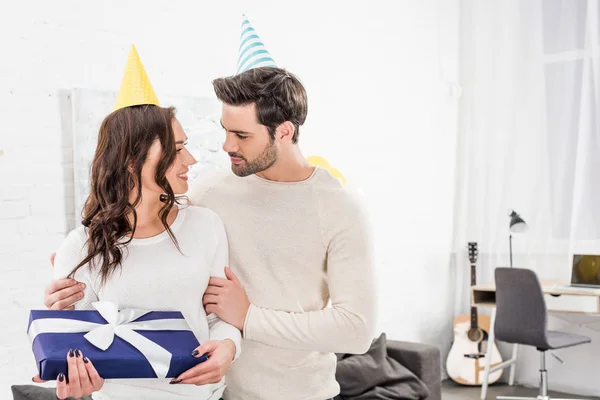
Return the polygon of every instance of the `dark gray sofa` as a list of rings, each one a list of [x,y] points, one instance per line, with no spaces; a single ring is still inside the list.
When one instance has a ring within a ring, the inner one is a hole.
[[[369,349],[364,354],[336,354],[338,362],[336,373],[336,377],[341,389],[340,394],[334,400],[363,400],[382,399],[441,400],[441,354],[437,347],[420,343],[392,340],[387,339],[386,334],[382,333],[379,338],[374,339]]]
[[[430,392],[430,396],[425,400],[441,400],[441,355],[440,351],[437,347],[426,344],[391,340],[388,339],[387,344],[388,355],[399,362],[406,367],[425,383]]]

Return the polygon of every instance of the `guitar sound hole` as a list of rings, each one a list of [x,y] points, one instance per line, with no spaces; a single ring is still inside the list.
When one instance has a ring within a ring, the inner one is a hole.
[[[481,330],[479,329],[470,329],[467,335],[470,341],[471,340],[473,342],[479,342],[483,338],[483,334]]]

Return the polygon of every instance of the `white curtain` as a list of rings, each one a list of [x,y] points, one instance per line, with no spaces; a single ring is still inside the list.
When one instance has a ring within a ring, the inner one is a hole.
[[[513,236],[513,266],[532,268],[542,280],[569,281],[571,272],[571,254],[575,252],[600,252],[600,138],[597,118],[599,103],[600,9],[598,0],[464,0],[461,4],[461,97],[459,121],[459,137],[454,246],[458,287],[454,311],[458,314],[469,310],[469,266],[467,256],[467,241],[476,241],[479,246],[477,282],[492,282],[494,267],[509,265],[509,209],[515,209],[530,227],[525,234]],[[599,389],[591,372],[581,373],[587,369],[596,370],[600,348],[597,344],[590,347],[565,351],[564,358],[579,359],[550,379],[551,387],[598,393]],[[537,385],[537,358],[526,350],[517,370],[517,381]],[[552,323],[564,329],[587,334],[600,343],[600,319],[583,327],[563,318]],[[590,359],[590,350],[597,355]]]

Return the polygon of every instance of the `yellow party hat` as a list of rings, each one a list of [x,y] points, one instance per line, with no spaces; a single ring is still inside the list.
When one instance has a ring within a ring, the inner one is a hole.
[[[130,106],[148,104],[159,105],[159,101],[149,80],[140,58],[134,45],[132,45],[130,51],[126,64],[125,71],[121,84],[114,110]]]

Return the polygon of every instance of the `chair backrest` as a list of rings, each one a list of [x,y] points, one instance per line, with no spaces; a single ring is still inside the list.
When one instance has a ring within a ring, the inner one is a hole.
[[[548,348],[547,327],[547,311],[543,291],[537,276],[534,271],[527,269],[498,267],[495,271],[496,297],[496,312],[495,331],[496,339],[507,342],[534,346],[543,351]]]

